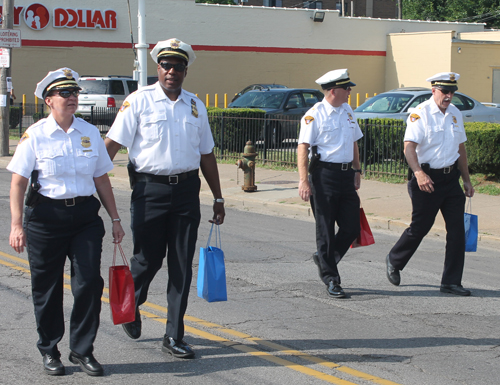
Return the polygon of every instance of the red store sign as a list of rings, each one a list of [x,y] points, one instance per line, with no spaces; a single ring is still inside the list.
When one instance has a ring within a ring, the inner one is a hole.
[[[103,29],[116,30],[117,26],[117,13],[113,10],[84,9],[62,8],[55,8],[52,12],[52,16],[46,7],[39,3],[34,3],[28,6],[14,6],[14,26],[21,26],[21,19],[23,19],[26,25],[33,30],[41,30],[47,27],[52,19],[52,24],[54,28],[60,28]],[[2,6],[0,6],[0,13],[2,13]]]

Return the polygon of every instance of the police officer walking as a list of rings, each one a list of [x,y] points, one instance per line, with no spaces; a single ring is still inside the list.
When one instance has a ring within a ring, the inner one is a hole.
[[[126,98],[105,141],[112,160],[122,145],[128,148],[130,162],[129,172],[133,190],[131,200],[131,224],[134,240],[134,254],[131,260],[131,271],[134,279],[136,294],[136,320],[122,326],[129,337],[136,339],[140,337],[142,328],[139,306],[146,301],[149,285],[160,268],[166,254],[169,277],[167,287],[168,317],[162,350],[180,358],[192,358],[195,352],[183,341],[184,333],[183,319],[187,306],[192,274],[192,264],[201,214],[199,196],[200,187],[199,168],[202,172],[214,196],[214,213],[212,222],[222,225],[225,215],[216,160],[213,151],[214,145],[205,106],[195,95],[181,88],[188,70],[195,60],[195,55],[190,45],[173,38],[158,42],[150,54],[157,65],[158,83],[140,89]]]
[[[328,295],[333,298],[345,298],[345,293],[342,287],[337,265],[361,231],[359,218],[360,202],[356,191],[360,186],[360,165],[357,141],[363,136],[352,109],[347,103],[351,88],[356,85],[350,80],[347,69],[339,69],[327,73],[315,81],[322,87],[325,96],[323,101],[315,104],[302,118],[298,146],[299,194],[304,201],[308,201],[312,195],[315,211],[317,254],[312,255],[318,268],[320,277],[327,287]],[[310,147],[318,154],[309,169],[310,173],[308,177],[308,157]],[[335,234],[335,223],[339,228]]]
[[[114,243],[120,243],[124,235],[107,172],[114,168],[98,129],[73,115],[78,106],[78,73],[68,68],[62,68],[48,73],[36,87],[35,95],[49,106],[51,114],[28,128],[22,137],[12,160],[6,168],[12,172],[10,199],[12,219],[11,223],[10,244],[18,253],[27,248],[32,282],[32,294],[39,337],[37,345],[43,357],[44,371],[50,375],[64,375],[65,371],[57,345],[62,338],[65,330],[63,311],[63,274],[66,257],[71,261],[71,285],[74,301],[70,322],[69,360],[91,376],[103,375],[103,368],[93,356],[93,344],[98,330],[104,282],[100,274],[102,241],[105,232],[103,222],[98,213],[101,205],[93,195],[96,190],[112,221]],[[23,214],[23,198],[31,175],[31,184],[26,203],[24,225],[22,220]]]
[[[408,184],[408,189],[412,204],[412,220],[409,228],[405,230],[386,258],[386,274],[391,284],[400,285],[400,272],[408,263],[426,234],[430,231],[438,211],[442,213],[447,230],[444,269],[442,276],[440,292],[464,296],[468,296],[472,293],[461,285],[465,256],[465,240],[464,217],[465,196],[472,197],[474,192],[469,176],[467,157],[464,143],[466,138],[461,111],[451,103],[460,75],[452,72],[443,72],[426,79],[432,84],[432,97],[418,106],[408,118],[404,141],[405,155],[408,163],[414,174]],[[465,194],[459,183],[460,176],[462,176]]]

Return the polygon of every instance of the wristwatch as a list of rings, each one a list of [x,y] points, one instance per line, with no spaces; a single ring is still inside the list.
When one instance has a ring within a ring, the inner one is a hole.
[[[224,204],[225,200],[224,202],[224,198],[218,198],[216,199],[215,200],[214,198],[213,203],[220,203]]]
[[[353,169],[353,171],[358,173],[362,174],[362,170],[360,169]]]

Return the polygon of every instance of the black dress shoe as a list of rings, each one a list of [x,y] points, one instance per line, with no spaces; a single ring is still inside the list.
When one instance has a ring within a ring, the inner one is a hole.
[[[472,292],[466,289],[465,289],[460,285],[459,285],[442,284],[440,290],[441,292],[463,296],[470,296]]]
[[[137,308],[136,310],[135,321],[129,323],[123,324],[122,323],[122,327],[127,335],[131,338],[134,339],[138,339],[141,335],[142,326],[142,322],[139,309]]]
[[[104,372],[102,367],[92,354],[85,356],[78,354],[74,352],[70,352],[69,359],[73,364],[78,364],[84,372],[91,376],[102,376]]]
[[[317,266],[320,279],[322,279],[322,274],[320,265],[319,260],[318,252],[316,251],[312,256],[313,260],[316,265]]]
[[[192,358],[195,354],[193,350],[183,341],[176,341],[171,337],[165,335],[163,340],[162,351],[166,353],[169,353],[178,358]]]
[[[345,293],[339,284],[337,284],[332,281],[330,281],[328,287],[327,286],[327,291],[330,297],[335,298],[343,298],[346,296]]]
[[[44,371],[49,375],[64,375],[65,373],[65,368],[62,363],[59,357],[56,358],[48,354],[44,354],[46,355],[43,355],[43,359]]]
[[[386,271],[387,277],[390,283],[394,285],[399,286],[401,281],[400,274],[400,270],[394,268],[390,261],[389,254],[388,254],[386,258]]]

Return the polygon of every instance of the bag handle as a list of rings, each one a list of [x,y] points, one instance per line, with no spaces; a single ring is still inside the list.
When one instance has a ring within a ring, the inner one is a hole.
[[[117,247],[118,247],[124,263],[124,265],[128,266],[128,263],[124,253],[122,249],[121,244],[117,243],[114,244],[113,262],[112,266],[115,266],[116,264],[116,255]]]
[[[208,239],[206,248],[208,248],[210,245],[211,238],[214,225],[216,226],[215,239],[215,247],[220,248],[221,248],[221,244],[220,227],[219,225],[215,225],[215,223],[212,223],[212,227],[211,227]]]
[[[471,198],[470,196],[466,204],[466,208],[465,212],[467,213],[471,213]]]

